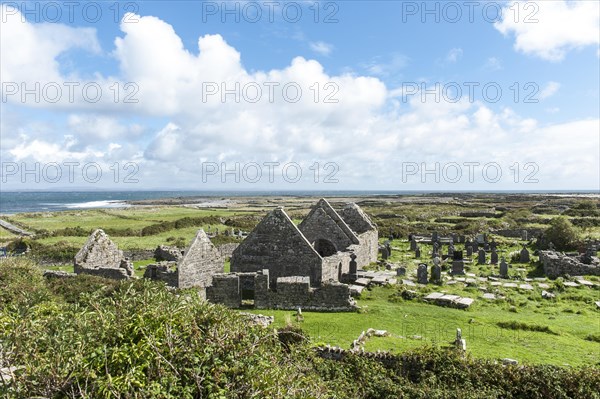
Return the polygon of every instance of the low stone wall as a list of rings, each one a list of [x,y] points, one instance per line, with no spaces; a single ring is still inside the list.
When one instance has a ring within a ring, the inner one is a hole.
[[[174,287],[178,287],[178,273],[176,269],[176,262],[161,262],[157,264],[151,264],[147,265],[145,272],[143,277],[146,278],[157,281],[161,281],[169,286]]]
[[[213,285],[206,288],[206,297],[210,302],[223,304],[229,307],[236,308],[241,307],[242,293],[242,280],[246,280],[252,275],[254,279],[254,308],[259,309],[271,309],[294,310],[300,308],[304,310],[327,311],[353,311],[357,309],[356,304],[350,295],[350,290],[347,285],[336,282],[325,283],[321,287],[315,288],[310,286],[310,278],[306,276],[281,277],[277,279],[277,290],[270,290],[269,273],[266,269],[258,273],[241,273],[221,274],[213,276]]]
[[[123,256],[133,261],[145,260],[154,258],[154,250],[149,250],[151,249],[144,250],[140,249],[138,250],[124,250],[123,252]]]
[[[530,239],[537,237],[541,235],[543,231],[542,229],[529,228],[527,229],[501,229],[492,231],[493,234],[499,235],[504,237],[513,238],[517,238],[521,239],[524,230],[527,231],[527,238]]]
[[[308,277],[299,276],[283,277],[277,279],[277,291],[269,290],[268,283],[268,274],[264,273],[258,276],[255,285],[255,308],[260,309],[272,309],[293,310],[300,308],[305,310],[326,311],[353,311],[357,309],[357,305],[350,295],[350,290],[348,285],[337,282],[331,282],[325,283],[316,288],[310,287],[310,281]]]
[[[549,278],[556,278],[567,274],[572,276],[593,275],[600,275],[600,265],[597,258],[594,258],[595,262],[591,264],[586,264],[582,263],[579,257],[571,257],[559,252],[551,251],[539,251],[539,259],[543,266],[544,272]]]
[[[76,274],[85,274],[99,276],[105,278],[119,280],[125,280],[131,278],[125,269],[120,269],[102,268],[94,269],[80,268],[82,269],[77,269]]]
[[[240,286],[240,277],[236,274],[218,274],[212,276],[212,286],[206,287],[206,296],[207,300],[213,303],[219,303],[231,308],[237,308],[241,307],[241,299],[242,301]]]

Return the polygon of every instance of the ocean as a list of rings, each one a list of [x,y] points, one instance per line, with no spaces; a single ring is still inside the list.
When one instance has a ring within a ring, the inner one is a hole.
[[[327,196],[362,195],[370,193],[354,191],[230,191],[100,191],[50,192],[34,191],[12,192],[0,191],[0,214],[12,214],[30,212],[47,212],[77,209],[112,208],[127,207],[127,201],[145,200],[167,198],[190,197],[198,196],[220,198],[248,196],[282,196],[286,195],[305,196]]]
[[[153,199],[187,197],[208,197],[221,198],[251,196],[312,196],[329,197],[379,195],[414,195],[430,193],[436,193],[432,191],[358,191],[353,191],[77,191],[73,192],[59,191],[52,192],[32,191],[14,192],[0,191],[0,214],[12,214],[28,212],[46,212],[78,209],[111,208],[128,207],[126,201],[147,200]],[[569,192],[551,191],[530,191],[531,194],[566,194]],[[589,193],[589,191],[576,191],[577,194]],[[491,193],[508,194],[511,192],[488,192]],[[525,194],[525,192],[512,192],[520,194]]]

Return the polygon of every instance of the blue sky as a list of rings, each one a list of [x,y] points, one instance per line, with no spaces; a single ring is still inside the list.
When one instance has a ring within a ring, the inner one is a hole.
[[[441,2],[363,1],[241,2],[157,1],[121,3],[110,2],[74,2],[71,9],[61,3],[62,18],[55,18],[57,10],[36,2],[2,2],[2,98],[1,145],[3,189],[50,189],[54,187],[132,189],[281,189],[480,190],[600,189],[599,9],[598,2],[470,2]],[[74,101],[68,101],[65,82],[97,85],[103,89],[100,101],[92,103],[76,88]],[[74,182],[51,178],[44,166],[78,161]],[[113,174],[115,164],[135,163],[137,183],[127,184]],[[247,91],[220,97],[223,86],[233,88],[261,87],[260,101],[252,102]],[[303,90],[298,102],[287,101],[280,88],[288,83]],[[42,88],[51,83],[63,89],[59,100],[49,101]],[[104,172],[103,180],[81,178],[91,162]],[[22,87],[35,88],[39,82],[41,99],[36,103],[33,94],[21,98]],[[304,176],[296,182],[283,169],[290,164]],[[267,101],[265,81],[276,85],[274,101]],[[268,179],[267,162],[276,162],[274,179]],[[252,179],[254,165],[261,165],[262,179]],[[326,174],[333,173],[333,182],[322,182]],[[207,96],[207,85],[220,91]],[[474,165],[474,178],[468,178],[469,165]],[[126,93],[137,103],[124,102]],[[20,173],[27,168],[34,170],[30,175]],[[111,101],[118,87],[118,102]]]

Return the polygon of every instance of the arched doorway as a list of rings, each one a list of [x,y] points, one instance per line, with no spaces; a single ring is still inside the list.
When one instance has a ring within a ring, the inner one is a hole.
[[[326,239],[319,239],[315,241],[314,245],[314,249],[318,252],[320,256],[325,257],[333,255],[337,253],[337,250],[334,244],[330,241]]]

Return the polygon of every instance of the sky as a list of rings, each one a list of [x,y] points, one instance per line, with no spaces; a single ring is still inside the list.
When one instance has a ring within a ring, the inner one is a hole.
[[[594,1],[316,1],[143,1],[0,2],[0,69],[1,93],[0,133],[1,189],[214,190],[412,190],[441,191],[600,190],[600,2]]]

